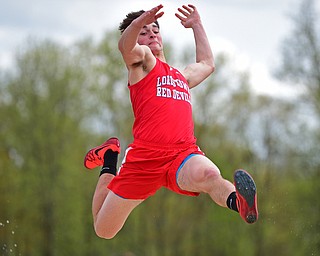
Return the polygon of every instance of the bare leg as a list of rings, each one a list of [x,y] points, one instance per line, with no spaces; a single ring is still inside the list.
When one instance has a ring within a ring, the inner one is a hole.
[[[190,158],[181,169],[178,176],[178,184],[181,189],[189,191],[197,192],[201,192],[208,193],[215,203],[216,202],[219,206],[227,207],[226,202],[228,197],[235,189],[234,185],[229,181],[222,177],[218,168],[213,162],[206,157],[201,155],[197,155]]]
[[[114,175],[106,173],[106,174],[100,176],[97,184],[93,198],[92,207],[92,211],[94,222],[96,224],[97,216],[110,190],[107,187],[108,185],[114,177]]]
[[[144,200],[134,200],[124,199],[116,195],[106,187],[114,177],[112,174],[107,174],[102,175],[99,179],[93,198],[92,209],[94,224],[95,231],[98,236],[103,238],[110,239],[114,237],[121,229],[132,210]]]

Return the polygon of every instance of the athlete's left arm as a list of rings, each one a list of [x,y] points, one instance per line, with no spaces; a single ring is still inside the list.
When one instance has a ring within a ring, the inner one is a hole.
[[[214,72],[215,67],[213,54],[205,31],[201,21],[200,16],[195,6],[189,4],[188,6],[184,5],[182,7],[184,8],[177,8],[180,14],[176,13],[176,17],[177,17],[181,20],[181,24],[186,28],[192,28],[194,34],[196,49],[196,62],[187,66],[182,72],[189,84],[189,87],[192,88],[196,86],[204,80],[211,74]]]

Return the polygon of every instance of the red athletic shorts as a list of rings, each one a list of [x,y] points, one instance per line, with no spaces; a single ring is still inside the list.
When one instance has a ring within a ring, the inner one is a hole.
[[[199,154],[204,155],[197,145],[193,144],[189,145],[180,145],[160,146],[135,140],[133,143],[128,146],[121,166],[118,173],[108,186],[109,189],[119,196],[126,199],[145,199],[156,193],[156,191],[162,187],[165,187],[179,194],[194,196],[198,196],[200,193],[185,191],[179,188],[176,178],[177,172],[180,166],[187,157],[192,154]]]

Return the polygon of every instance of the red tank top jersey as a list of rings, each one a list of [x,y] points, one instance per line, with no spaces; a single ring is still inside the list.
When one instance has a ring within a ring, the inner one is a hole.
[[[156,65],[147,76],[137,83],[129,86],[131,101],[135,119],[133,126],[133,138],[137,140],[153,143],[160,145],[181,144],[193,144],[196,140],[194,136],[194,126],[192,118],[192,111],[190,90],[187,82],[183,75],[176,69],[171,67],[166,63],[156,59]]]

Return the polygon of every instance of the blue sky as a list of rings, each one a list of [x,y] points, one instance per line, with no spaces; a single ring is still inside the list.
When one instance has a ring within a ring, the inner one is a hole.
[[[270,69],[279,58],[281,41],[290,34],[292,26],[289,15],[298,10],[300,0],[192,0],[187,2],[179,0],[165,0],[161,1],[147,0],[136,1],[130,0],[120,0],[116,1],[102,0],[0,0],[1,5],[0,12],[0,67],[11,67],[13,54],[25,41],[29,35],[38,38],[50,38],[67,45],[87,36],[92,36],[98,40],[106,30],[117,28],[118,24],[128,12],[142,9],[146,10],[161,3],[164,5],[165,15],[159,20],[163,37],[173,43],[177,48],[193,41],[192,32],[183,28],[174,14],[177,8],[186,3],[191,3],[197,6],[214,52],[227,52],[234,60],[235,69],[251,69],[252,80],[258,92],[267,93],[276,90],[280,92],[284,90],[286,86],[273,79],[270,73]]]

